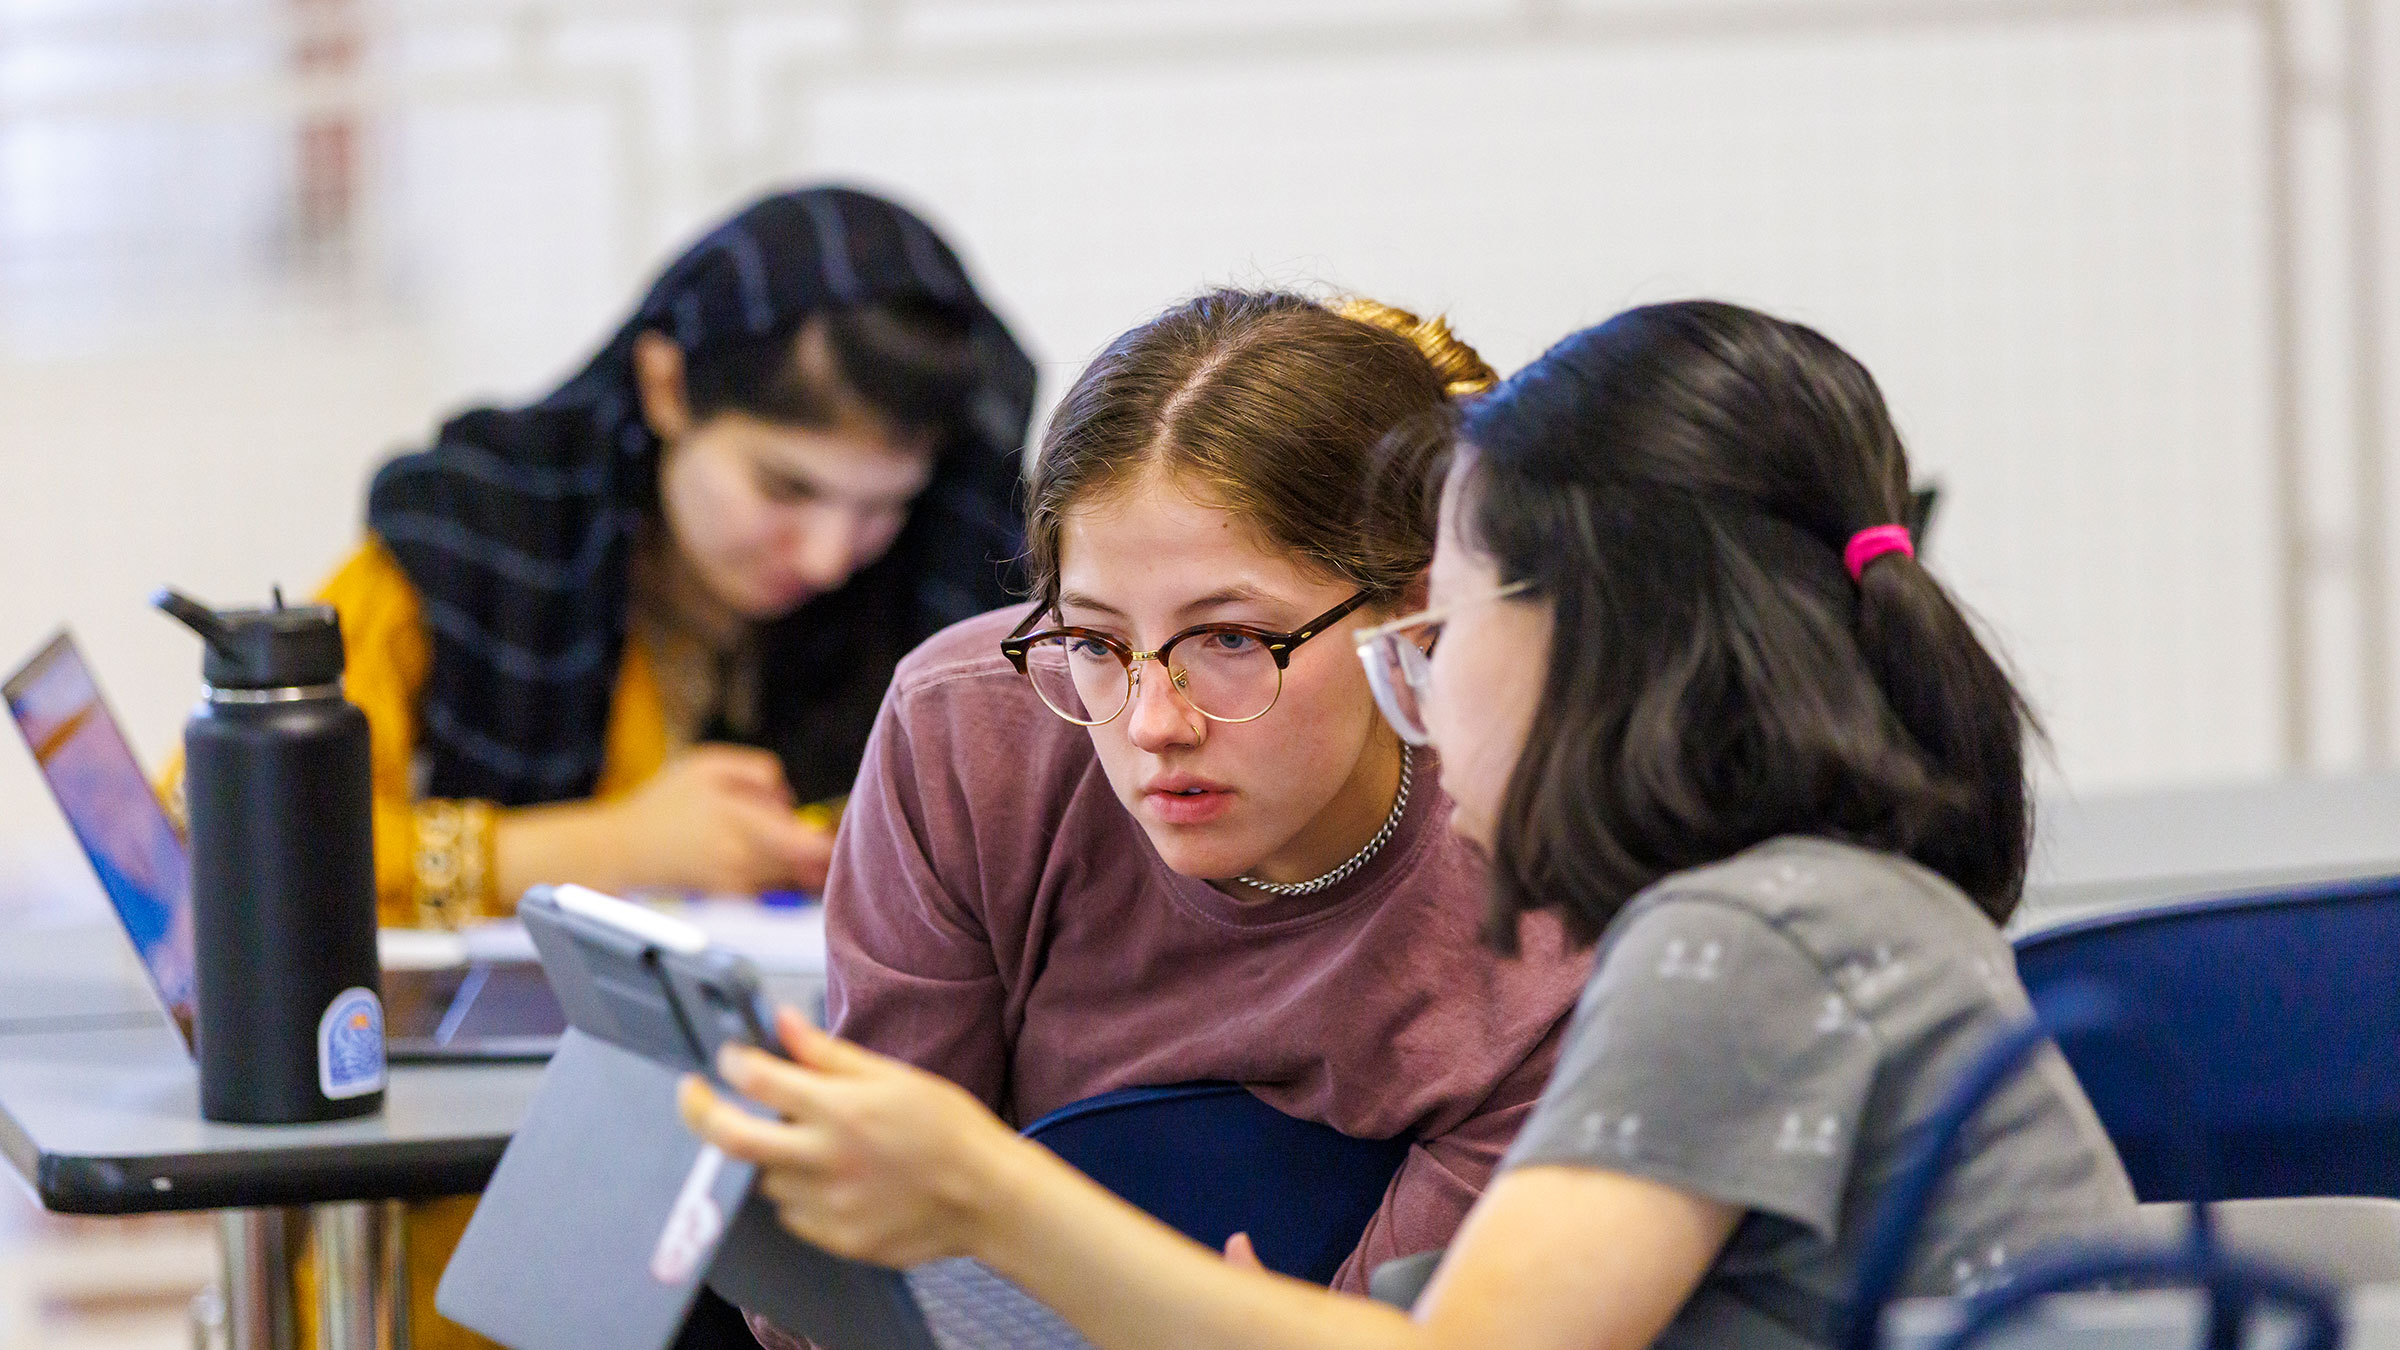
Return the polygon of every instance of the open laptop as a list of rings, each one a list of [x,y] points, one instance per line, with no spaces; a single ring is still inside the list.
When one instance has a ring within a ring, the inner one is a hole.
[[[196,974],[189,853],[186,842],[152,788],[70,633],[61,631],[0,686],[17,726],[149,975],[152,987],[190,1047],[196,1020]],[[441,969],[390,968],[382,973],[389,1059],[396,1062],[545,1059],[554,1051],[566,1024],[565,1015],[533,960],[471,962]]]

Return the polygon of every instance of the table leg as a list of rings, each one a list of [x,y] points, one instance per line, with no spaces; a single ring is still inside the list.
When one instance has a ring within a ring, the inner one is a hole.
[[[293,1350],[296,1330],[292,1293],[290,1212],[281,1209],[221,1210],[218,1215],[222,1267],[223,1315],[230,1350]]]
[[[305,1331],[294,1298],[293,1264],[305,1246],[313,1249],[317,1270],[316,1345],[322,1350],[409,1350],[412,1340],[409,1319],[405,1207],[398,1202],[352,1202],[297,1209],[230,1210],[218,1212],[221,1258],[221,1323],[226,1350],[295,1350]]]
[[[408,1211],[404,1202],[392,1201],[380,1205],[384,1235],[384,1291],[387,1324],[390,1333],[389,1350],[413,1350],[413,1331],[410,1320],[412,1293],[409,1264]]]
[[[392,1202],[346,1202],[313,1206],[309,1213],[318,1268],[320,1350],[408,1350],[405,1239],[400,1205]]]

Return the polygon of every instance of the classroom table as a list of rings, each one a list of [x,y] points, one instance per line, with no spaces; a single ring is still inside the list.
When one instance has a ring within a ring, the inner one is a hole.
[[[281,1350],[292,1342],[289,1263],[299,1222],[310,1226],[318,1253],[321,1343],[328,1350],[407,1345],[406,1300],[394,1275],[404,1254],[394,1199],[477,1191],[495,1166],[539,1081],[538,1064],[394,1065],[382,1113],[347,1121],[295,1126],[227,1126],[199,1118],[196,1068],[179,1038],[128,965],[122,933],[105,921],[12,934],[0,952],[0,1148],[51,1211],[89,1215],[217,1209],[226,1250],[225,1314],[234,1350]]]
[[[2045,793],[2036,804],[2036,838],[2019,926],[2033,926],[2168,900],[2329,881],[2400,875],[2400,773],[2376,773],[2083,795]]]
[[[0,935],[0,1149],[48,1208],[61,1213],[124,1214],[187,1210],[217,1210],[225,1252],[224,1309],[232,1350],[289,1350],[297,1314],[290,1304],[290,1264],[301,1224],[310,1229],[318,1259],[320,1344],[327,1350],[393,1350],[407,1345],[404,1235],[395,1201],[481,1190],[530,1103],[542,1071],[538,1064],[393,1065],[382,1113],[352,1120],[299,1126],[229,1126],[200,1119],[196,1067],[147,987],[121,930],[104,915],[9,928]],[[821,1002],[821,964],[816,972],[770,972],[769,992],[807,1007]]]

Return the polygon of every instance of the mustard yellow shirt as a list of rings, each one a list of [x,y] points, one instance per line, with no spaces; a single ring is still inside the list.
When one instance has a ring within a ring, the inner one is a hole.
[[[491,883],[491,830],[510,810],[485,803],[417,799],[412,784],[419,726],[416,709],[430,668],[431,649],[417,592],[387,548],[372,536],[336,571],[317,595],[339,614],[346,652],[345,692],[369,719],[379,923],[388,927],[447,927],[512,913],[514,897],[498,897]],[[668,756],[669,738],[651,660],[638,637],[628,636],[620,664],[605,737],[603,767],[593,796],[604,799],[625,794],[658,772]]]

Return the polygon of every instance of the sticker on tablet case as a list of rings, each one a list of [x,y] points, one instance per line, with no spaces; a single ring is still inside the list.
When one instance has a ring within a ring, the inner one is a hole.
[[[329,1100],[351,1099],[384,1089],[386,1076],[383,1011],[377,993],[364,987],[350,987],[335,996],[320,1019],[317,1038],[319,1081],[322,1094]]]
[[[712,1192],[726,1157],[715,1145],[702,1146],[674,1202],[648,1265],[652,1277],[663,1284],[681,1284],[691,1279],[714,1248],[725,1227],[723,1212]]]

